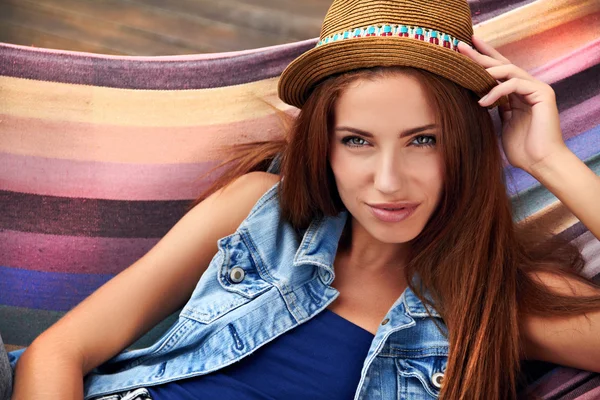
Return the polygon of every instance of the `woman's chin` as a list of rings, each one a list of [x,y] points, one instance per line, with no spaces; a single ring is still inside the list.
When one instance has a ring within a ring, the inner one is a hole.
[[[398,244],[405,243],[412,241],[421,231],[414,226],[404,227],[392,226],[382,226],[382,224],[376,221],[368,224],[365,228],[369,234],[382,243]]]

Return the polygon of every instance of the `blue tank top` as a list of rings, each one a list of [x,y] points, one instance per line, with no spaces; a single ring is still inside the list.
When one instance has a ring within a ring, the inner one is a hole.
[[[345,399],[353,398],[359,382],[362,366],[374,337],[372,333],[329,310],[325,309],[306,322],[274,339],[240,361],[208,374],[147,388],[154,400],[176,399],[181,400],[266,400],[284,399],[288,400],[323,399]]]

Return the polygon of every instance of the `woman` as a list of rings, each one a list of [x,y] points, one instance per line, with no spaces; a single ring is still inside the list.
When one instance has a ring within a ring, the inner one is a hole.
[[[513,222],[510,203],[502,177],[502,161],[488,108],[498,105],[503,124],[501,143],[510,164],[528,171],[558,197],[599,238],[600,220],[593,205],[600,194],[600,181],[563,143],[553,90],[514,65],[487,44],[473,36],[469,8],[465,1],[335,1],[326,16],[319,44],[290,64],[279,81],[279,96],[301,110],[285,141],[237,147],[231,158],[235,165],[146,256],[115,277],[44,333],[21,355],[16,366],[14,399],[45,397],[98,399],[297,398],[515,399],[521,359],[543,360],[600,372],[600,287],[577,275],[583,264],[578,249]],[[120,352],[161,319],[183,306],[179,319],[151,348]],[[280,175],[260,172],[281,153]]]

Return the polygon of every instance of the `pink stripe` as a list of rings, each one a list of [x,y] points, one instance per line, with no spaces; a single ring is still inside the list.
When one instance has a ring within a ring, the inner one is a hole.
[[[247,55],[264,51],[274,51],[282,48],[291,47],[300,47],[311,42],[316,42],[319,38],[314,38],[301,41],[258,48],[236,51],[186,55],[158,56],[134,56],[110,55],[73,51],[32,47],[28,46],[4,43],[0,43],[0,49],[3,47],[10,47],[35,53],[67,55],[91,58],[136,61],[191,61],[217,59],[224,58]]]
[[[3,266],[48,272],[72,273],[117,274],[139,259],[151,249],[159,239],[153,238],[111,238],[63,236],[2,230],[0,234],[0,252]]]
[[[159,239],[153,238],[114,238],[70,236],[54,235],[3,230],[0,234],[0,253],[2,257],[0,263],[4,266],[47,272],[76,273],[117,274],[139,259],[151,249]],[[585,276],[595,276],[599,271],[600,249],[591,233],[587,232],[573,241],[581,249],[588,263],[584,272]]]
[[[578,397],[577,400],[596,400],[600,399],[600,386],[596,387],[590,391],[581,395],[581,397]]]
[[[561,80],[599,64],[600,64],[600,39],[598,39],[574,51],[533,70],[530,73],[543,81],[550,84]]]
[[[4,153],[0,153],[0,169],[2,173],[0,180],[0,189],[33,194],[69,197],[121,200],[185,200],[195,198],[214,180],[201,177],[219,163],[216,161],[191,164],[186,163],[176,164],[138,164],[67,160]]]
[[[8,230],[2,230],[0,234],[0,253],[2,257],[1,263],[5,266],[47,272],[76,273],[117,274],[147,253],[159,240],[155,238],[113,238],[68,236],[21,232]],[[582,251],[588,263],[583,274],[591,277],[600,273],[600,248],[589,231],[573,241]]]

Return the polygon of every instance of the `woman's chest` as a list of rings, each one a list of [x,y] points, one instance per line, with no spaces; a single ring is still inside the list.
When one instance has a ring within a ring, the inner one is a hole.
[[[331,284],[340,294],[327,308],[331,311],[375,335],[381,325],[386,325],[389,321],[388,315],[393,305],[403,293],[407,286],[403,278],[399,277],[392,277],[385,279],[370,279],[359,276],[353,279],[342,274],[340,276],[336,275],[336,279]]]

